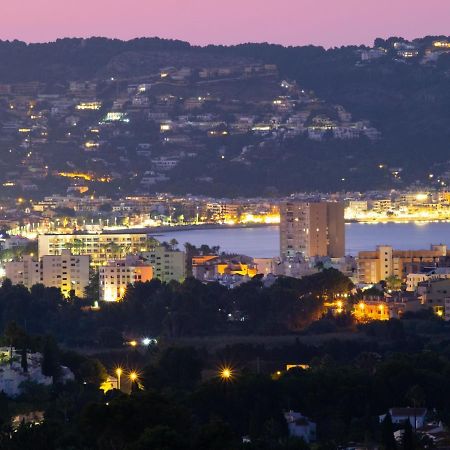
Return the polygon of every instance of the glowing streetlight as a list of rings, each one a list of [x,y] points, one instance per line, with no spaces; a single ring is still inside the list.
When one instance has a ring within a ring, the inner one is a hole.
[[[136,382],[138,378],[138,374],[134,371],[130,373],[129,376],[130,381],[134,383],[135,382]]]
[[[222,380],[227,381],[231,380],[233,376],[233,372],[231,368],[229,367],[222,367],[224,368],[220,369],[219,375]]]
[[[116,372],[118,379],[118,388],[120,391],[121,387],[121,381],[122,369],[117,367]]]
[[[129,345],[133,347],[136,347],[138,343],[137,342],[136,340],[133,340],[129,342]]]

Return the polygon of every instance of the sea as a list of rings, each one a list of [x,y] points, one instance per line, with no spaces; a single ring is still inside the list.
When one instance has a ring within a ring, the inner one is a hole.
[[[409,249],[427,249],[433,244],[447,244],[450,248],[450,222],[418,222],[392,223],[350,223],[346,224],[346,254],[354,255],[363,250],[374,250],[377,245],[391,245],[396,249],[404,250]],[[181,249],[186,242],[198,246],[205,244],[212,246],[220,246],[220,251],[237,253],[255,257],[272,257],[279,256],[279,226],[266,226],[239,228],[235,227],[225,228],[179,230],[160,233],[154,236],[159,240],[164,241],[177,240]]]

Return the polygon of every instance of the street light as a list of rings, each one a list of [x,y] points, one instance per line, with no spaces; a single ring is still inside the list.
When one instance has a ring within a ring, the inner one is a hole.
[[[121,387],[121,379],[122,369],[117,367],[116,372],[118,379],[118,388],[120,391]]]
[[[221,379],[225,381],[227,381],[231,380],[233,376],[233,372],[231,368],[229,367],[224,367],[220,370],[219,374]]]
[[[138,378],[138,374],[134,371],[130,373],[129,376],[130,381],[134,383]]]

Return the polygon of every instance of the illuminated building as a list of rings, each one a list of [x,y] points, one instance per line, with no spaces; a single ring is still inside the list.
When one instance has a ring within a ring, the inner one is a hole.
[[[406,291],[413,292],[418,288],[419,284],[427,281],[441,279],[446,279],[450,278],[450,267],[437,267],[432,269],[417,273],[408,273],[406,280]]]
[[[450,279],[442,279],[440,280],[430,280],[419,285],[417,292],[421,299],[423,304],[433,309],[436,315],[443,318],[446,304],[447,301],[450,297]]]
[[[321,202],[288,201],[281,204],[280,209],[280,252],[282,260],[288,260],[300,255],[307,257],[323,257],[340,258],[345,255],[345,236],[344,207],[343,203]]]
[[[40,266],[41,278],[40,282],[47,287],[55,287],[60,288],[64,296],[68,297],[72,291],[79,297],[84,297],[84,291],[89,283],[89,270],[90,260],[89,256],[77,255],[72,255],[69,250],[63,250],[60,255],[45,255],[41,257]]]
[[[14,261],[5,263],[5,276],[10,279],[13,284],[21,284],[28,288],[36,284],[42,284],[47,287],[55,287],[61,290],[65,297],[69,297],[72,290],[76,296],[83,297],[85,288],[89,283],[89,256],[84,256],[72,255],[69,250],[62,250],[61,255],[43,255],[38,262],[30,256],[24,256],[21,261]]]
[[[154,278],[157,278],[164,282],[168,282],[172,280],[183,281],[186,276],[186,257],[185,252],[174,250],[166,246],[161,245],[155,247],[150,251],[142,252],[141,255],[153,268]]]
[[[380,320],[384,321],[390,319],[389,308],[388,304],[386,302],[377,300],[364,300],[359,303],[354,305],[353,312],[355,319],[362,322],[376,320]]]
[[[98,101],[92,101],[90,102],[80,102],[76,107],[77,110],[98,110],[101,108],[102,104],[102,102]]]
[[[434,47],[439,48],[450,49],[450,42],[446,41],[434,41],[433,44]]]
[[[36,284],[40,283],[40,269],[39,262],[35,260],[32,256],[26,256],[23,257],[21,261],[11,261],[5,263],[5,274],[6,278],[10,279],[13,285],[21,284],[28,288]]]
[[[91,265],[98,266],[107,263],[108,261],[123,257],[127,254],[137,253],[146,249],[147,234],[143,233],[85,233],[83,234],[43,234],[38,236],[39,252],[39,256],[48,255],[59,255],[65,249],[69,249],[75,254],[91,256]]]
[[[122,299],[126,291],[127,285],[139,282],[145,282],[150,281],[153,277],[153,269],[151,265],[145,263],[136,256],[129,256],[122,260],[110,261],[105,265],[100,267],[99,272],[100,300],[109,302],[114,301],[118,301]]]
[[[104,122],[129,122],[129,118],[127,118],[126,113],[120,112],[116,112],[112,111],[114,112],[108,112],[105,117],[104,120]]]
[[[358,282],[363,283],[370,284],[379,282],[393,276],[402,280],[406,278],[407,272],[406,268],[413,263],[430,263],[437,264],[441,258],[447,256],[447,247],[444,245],[432,245],[430,250],[395,250],[390,246],[377,246],[376,251],[362,251],[358,253],[357,263],[358,265]]]

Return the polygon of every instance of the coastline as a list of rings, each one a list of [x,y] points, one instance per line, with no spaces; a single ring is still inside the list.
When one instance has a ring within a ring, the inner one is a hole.
[[[223,229],[257,228],[277,227],[281,224],[252,223],[244,224],[227,224],[212,223],[208,224],[199,224],[163,226],[138,228],[131,227],[122,229],[131,232],[146,232],[149,234],[161,234],[169,232],[190,231],[200,230]],[[418,217],[416,218],[392,218],[368,220],[369,219],[346,219],[345,224],[353,224],[355,223],[372,225],[381,224],[388,224],[395,223],[399,224],[414,223],[419,223],[423,224],[430,223],[446,223],[450,222],[450,218],[446,219],[427,219]]]

